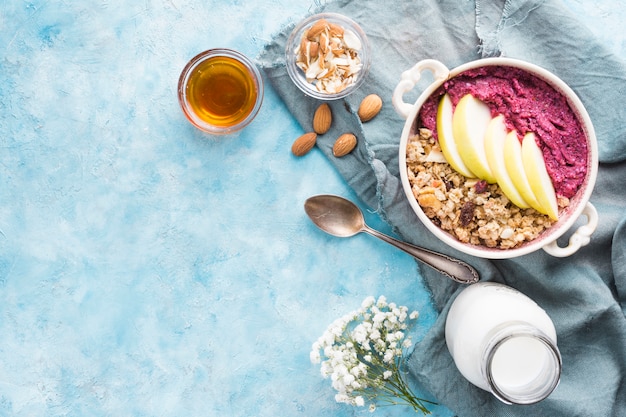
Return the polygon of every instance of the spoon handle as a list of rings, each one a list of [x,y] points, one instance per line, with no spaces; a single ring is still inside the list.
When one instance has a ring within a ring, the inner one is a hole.
[[[477,283],[479,279],[479,273],[470,265],[458,259],[423,248],[418,247],[401,241],[365,226],[363,231],[384,241],[400,249],[431,267],[454,281],[465,284]]]

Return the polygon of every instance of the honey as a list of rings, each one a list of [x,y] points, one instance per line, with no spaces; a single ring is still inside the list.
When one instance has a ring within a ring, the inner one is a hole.
[[[262,91],[262,86],[257,68],[242,56],[234,51],[226,50],[211,50],[199,55],[190,62],[184,70],[179,83],[179,99],[185,113],[190,121],[197,127],[212,133],[227,133],[239,129],[251,121],[260,107]]]

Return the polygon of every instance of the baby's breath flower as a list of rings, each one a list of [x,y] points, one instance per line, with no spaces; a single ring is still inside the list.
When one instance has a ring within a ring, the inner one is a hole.
[[[376,303],[377,307],[379,308],[383,308],[387,307],[387,303],[386,298],[384,295],[380,295]]]
[[[408,308],[387,302],[386,297],[381,296],[377,299],[368,296],[361,304],[361,308],[334,321],[317,341],[313,343],[310,358],[312,363],[321,363],[320,368],[322,376],[331,379],[332,385],[337,392],[335,401],[356,406],[364,406],[366,401],[370,401],[369,411],[374,411],[376,407],[375,400],[390,404],[403,404],[411,406],[415,411],[431,414],[424,404],[433,402],[415,397],[404,379],[401,367],[405,351],[412,346],[410,337],[405,334],[407,317],[414,321],[418,316],[416,310],[408,315]]]
[[[319,348],[318,350],[312,350],[310,353],[310,358],[311,362],[316,364],[321,362],[321,356],[319,352]]]
[[[384,316],[386,315],[381,312],[377,312],[373,318],[373,322],[376,324],[383,323],[386,317]]]
[[[339,393],[335,395],[335,401],[339,403],[350,403],[350,398],[348,395]]]
[[[375,302],[375,298],[372,296],[370,296],[366,298],[362,301],[361,307],[366,310],[370,308]]]

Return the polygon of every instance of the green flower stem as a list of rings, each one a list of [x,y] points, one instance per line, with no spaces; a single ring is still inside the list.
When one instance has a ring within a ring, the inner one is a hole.
[[[396,360],[391,364],[387,366],[381,361],[378,352],[374,351],[367,351],[360,347],[355,350],[357,350],[357,356],[360,361],[367,364],[371,373],[377,376],[370,381],[373,384],[366,388],[357,390],[371,401],[373,400],[384,401],[391,405],[405,405],[410,406],[417,412],[421,412],[426,415],[432,414],[426,407],[425,403],[436,405],[436,403],[416,396],[401,375],[399,365]],[[392,373],[391,377],[386,380],[383,376],[384,372],[390,370]],[[372,360],[367,362],[364,358],[367,355],[372,355]],[[396,398],[401,400],[398,402]]]
[[[395,364],[391,369],[393,373],[391,377],[384,382],[380,389],[390,395],[384,396],[382,399],[392,405],[402,404],[410,406],[417,412],[418,411],[426,415],[431,414],[424,403],[435,404],[434,402],[424,399],[416,397],[404,379],[400,375],[398,367]],[[403,400],[400,402],[394,400],[394,397]]]

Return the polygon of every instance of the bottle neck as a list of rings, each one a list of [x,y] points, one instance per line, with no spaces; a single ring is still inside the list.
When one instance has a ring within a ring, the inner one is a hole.
[[[557,386],[560,380],[562,362],[560,353],[554,341],[539,329],[525,322],[507,322],[495,329],[485,340],[481,365],[483,376],[491,391],[500,401],[509,404],[530,404],[538,402],[546,398]]]

